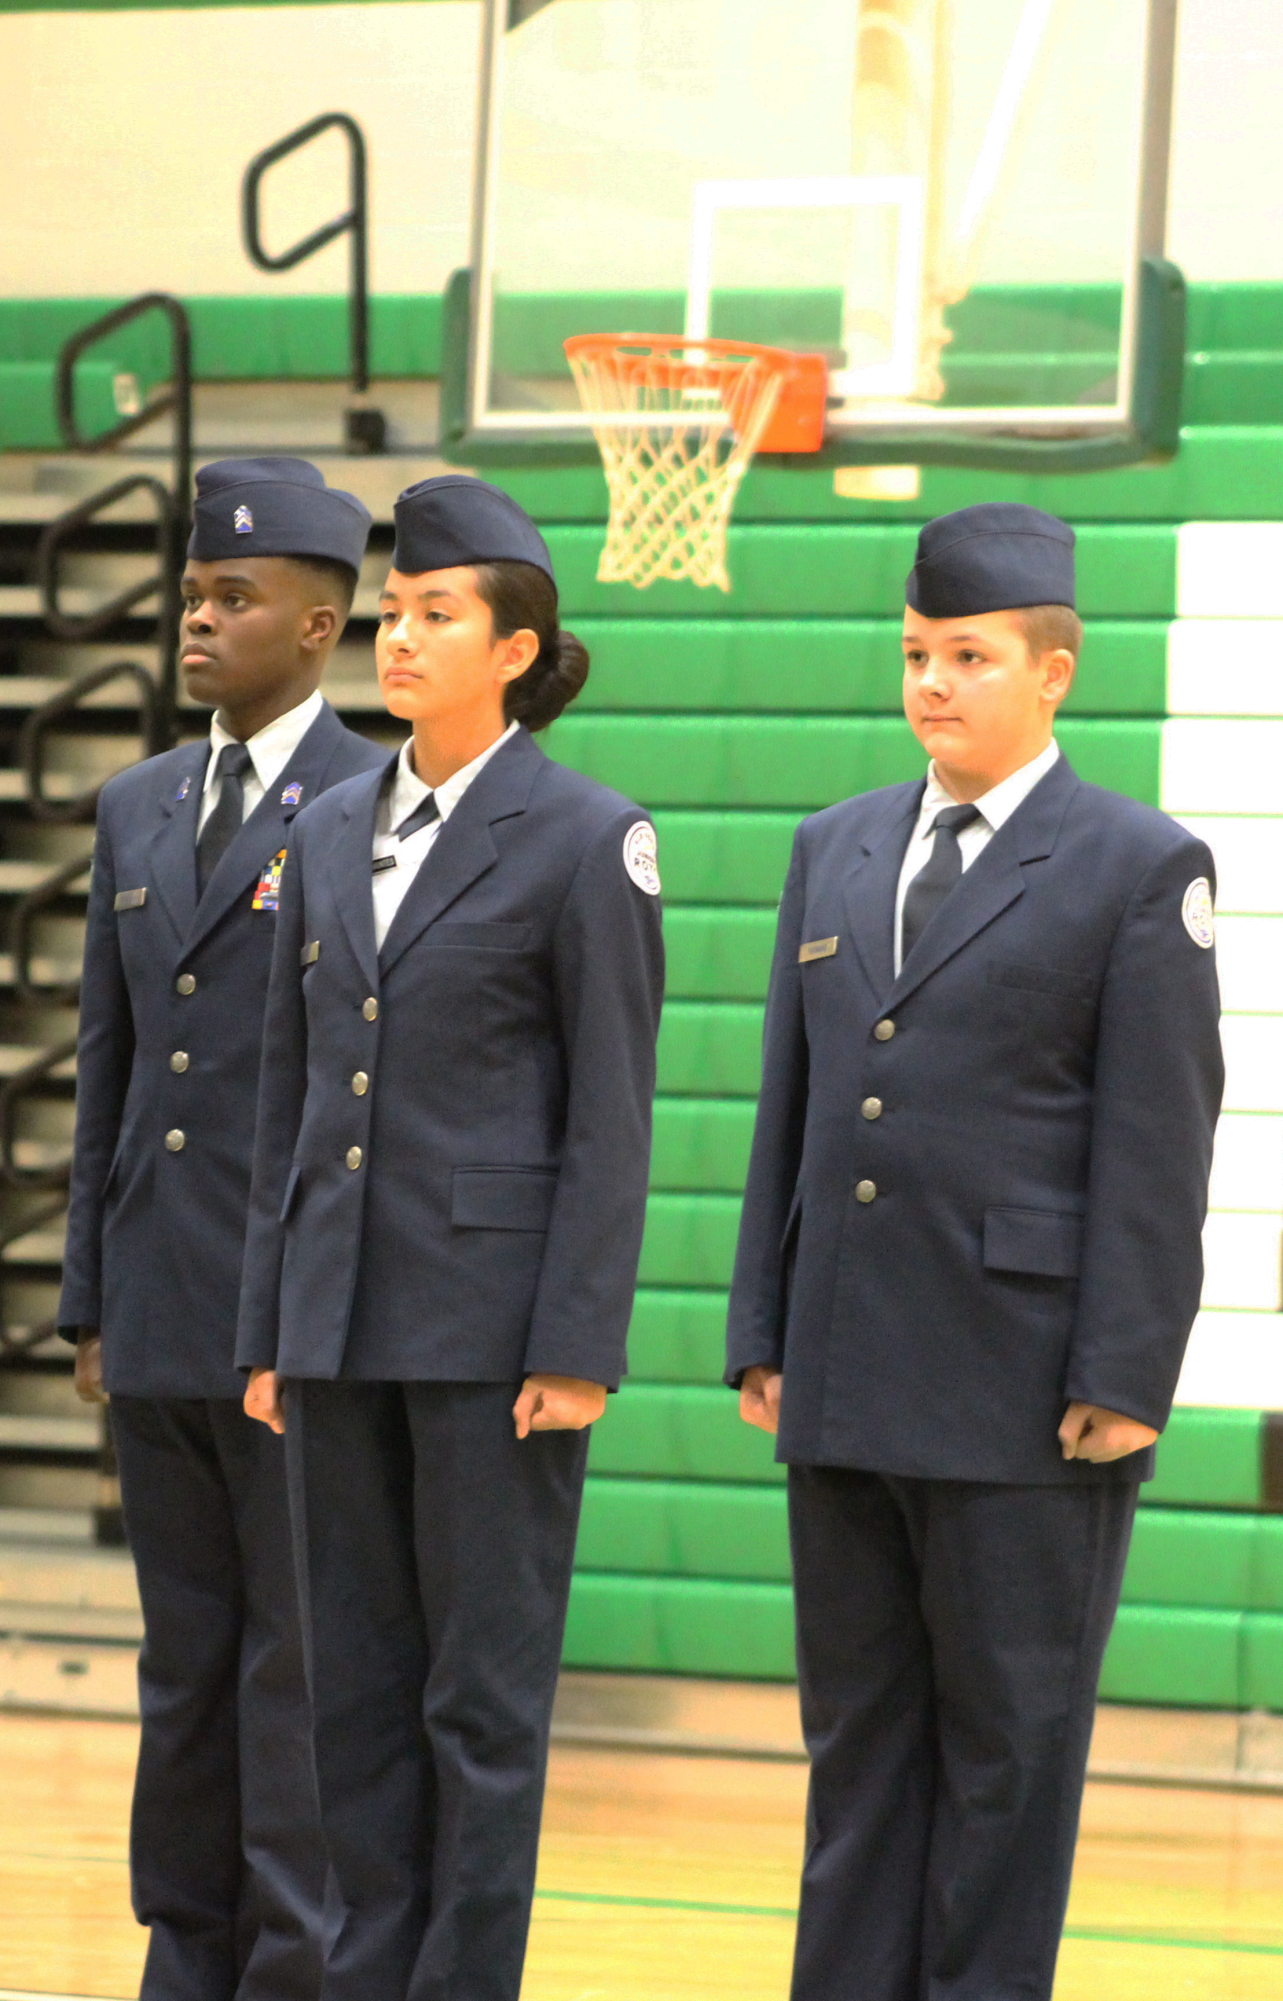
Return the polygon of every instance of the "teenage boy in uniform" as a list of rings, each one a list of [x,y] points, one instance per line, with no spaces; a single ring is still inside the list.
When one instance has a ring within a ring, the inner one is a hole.
[[[1222,1082],[1209,849],[1158,811],[1078,781],[1051,735],[1078,653],[1071,529],[1030,507],[988,504],[932,522],[921,532],[904,621],[905,713],[932,761],[926,779],[850,799],[802,823],[784,891],[767,1013],[763,1081],[731,1302],[728,1371],[748,1421],[774,1433],[788,1468],[802,1707],[813,1772],[793,1992],[801,2001],[1046,2001],[1052,1990],[1102,1654],[1114,1617],[1140,1481],[1149,1476],[1201,1291],[1201,1227]]]
[[[216,707],[209,734],[115,776],[100,799],[85,949],[74,1156],[60,1325],[77,1343],[77,1389],[89,1400],[109,1392],[126,1522],[146,1623],[140,1670],[142,1735],[130,1837],[134,1910],[152,1930],[141,1992],[150,2001],[315,2001],[321,1978],[321,1911],[327,1871],[316,1803],[281,1440],[244,1416],[233,1356],[265,1004],[282,864],[293,815],[332,784],[385,762],[385,754],[341,724],[317,687],[346,620],[370,525],[369,512],[304,461],[261,457],[202,468],[183,584],[182,668],[190,695]]]

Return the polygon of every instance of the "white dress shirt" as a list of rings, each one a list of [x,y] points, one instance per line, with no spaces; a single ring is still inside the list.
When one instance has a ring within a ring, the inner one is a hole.
[[[319,691],[269,724],[244,743],[252,762],[242,779],[244,799],[243,819],[247,819],[283,771],[325,704]],[[222,788],[217,765],[221,750],[239,741],[220,725],[216,712],[210,728],[211,753],[206,769],[197,832],[198,836],[216,805]]]
[[[373,874],[374,919],[377,945],[381,949],[393,919],[445,823],[483,767],[520,726],[514,720],[488,748],[435,789],[439,818],[399,841],[393,830],[433,792],[418,778],[413,765],[413,737],[404,744],[397,761],[393,784],[380,801],[376,817],[373,858],[376,863],[391,856],[396,863]]]
[[[1060,756],[1054,739],[1045,750],[974,802],[980,817],[956,832],[964,872],[970,867],[999,829],[1009,819]],[[933,821],[940,811],[960,803],[940,783],[933,760],[928,767],[926,786],[917,822],[907,847],[898,884],[894,925],[894,966],[897,977],[902,965],[903,912],[908,886],[927,864],[934,847]]]

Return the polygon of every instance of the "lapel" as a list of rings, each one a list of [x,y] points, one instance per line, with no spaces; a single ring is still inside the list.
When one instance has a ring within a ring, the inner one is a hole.
[[[498,860],[498,849],[491,831],[493,823],[524,812],[536,774],[545,756],[524,729],[502,746],[474,779],[443,827],[393,920],[379,955],[379,967],[385,975],[422,933]],[[366,850],[366,901],[372,902],[369,884],[370,850]]]
[[[894,977],[893,942],[895,905],[900,871],[910,833],[921,804],[926,780],[899,788],[899,798],[891,802],[882,820],[863,837],[855,860],[844,883],[844,899],[853,942],[870,985],[880,1001],[888,992]]]
[[[161,822],[149,844],[150,876],[160,902],[181,944],[190,929],[197,904],[195,849],[196,828],[210,746],[208,739],[186,746],[170,761],[159,803]]]
[[[322,791],[324,775],[344,728],[327,704],[314,720],[284,768],[237,833],[217,865],[195,909],[184,942],[185,951],[194,950],[244,894],[249,893],[263,868],[285,846],[293,817]],[[298,794],[286,802],[283,795],[297,787]],[[194,836],[191,868],[195,880]]]
[[[1023,866],[1051,855],[1068,805],[1080,782],[1062,754],[958,882],[926,928],[886,1000],[889,1012],[1024,893]]]
[[[344,929],[360,966],[369,993],[378,993],[380,963],[375,933],[372,882],[372,856],[377,811],[384,783],[392,783],[399,751],[385,764],[362,775],[362,785],[348,788],[342,801],[343,825],[325,864],[331,876],[332,891]]]

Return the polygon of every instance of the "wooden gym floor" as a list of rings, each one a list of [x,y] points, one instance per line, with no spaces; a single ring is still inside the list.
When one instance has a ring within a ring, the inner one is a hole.
[[[785,2001],[801,1840],[805,1771],[795,1764],[560,1745],[553,1754],[538,1895],[523,2001]],[[1089,1785],[1056,2001],[1276,2001],[1283,1992],[1283,1796],[1094,1783]],[[144,1943],[128,1907],[125,1828],[137,1729],[131,1722],[0,1714],[0,1995],[135,1997]]]

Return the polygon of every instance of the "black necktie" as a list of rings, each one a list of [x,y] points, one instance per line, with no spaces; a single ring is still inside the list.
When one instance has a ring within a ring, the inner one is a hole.
[[[944,809],[937,814],[933,823],[934,845],[927,863],[908,886],[902,914],[902,964],[907,961],[914,946],[932,917],[961,877],[962,859],[957,835],[959,830],[979,818],[979,808],[967,803]]]
[[[251,754],[242,742],[223,747],[219,755],[217,770],[219,781],[218,798],[199,835],[196,847],[198,890],[202,895],[218,863],[241,827],[244,817],[243,775],[252,765]]]
[[[429,793],[412,812],[405,817],[393,831],[398,841],[404,841],[408,836],[433,823],[439,818],[439,810],[434,793]]]

